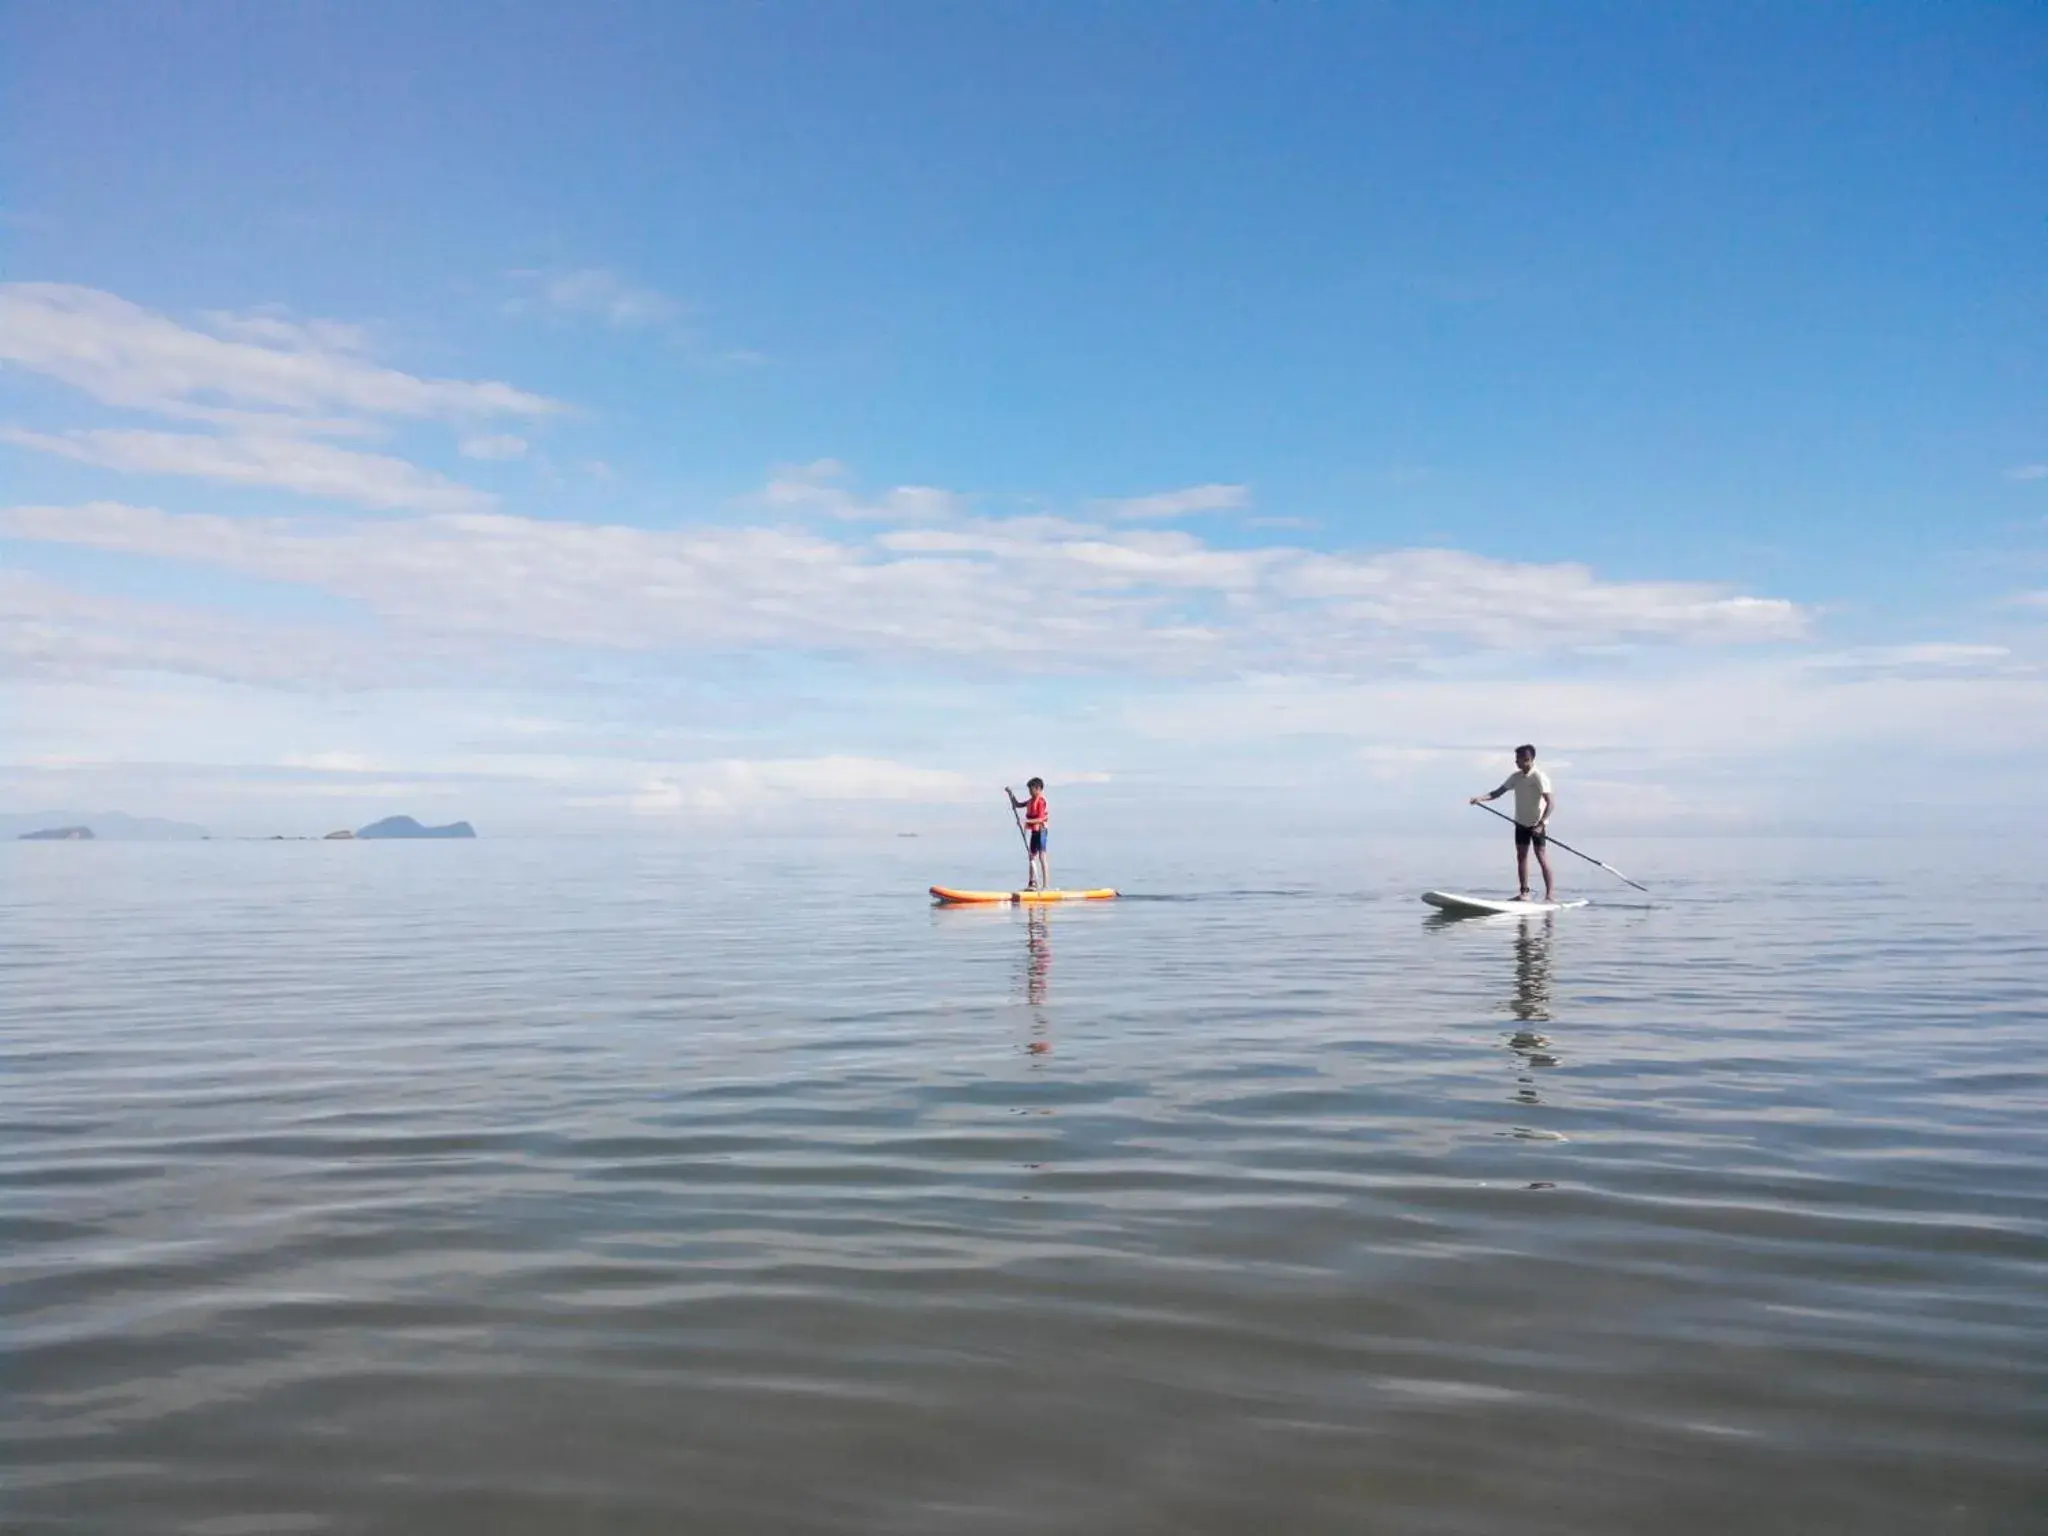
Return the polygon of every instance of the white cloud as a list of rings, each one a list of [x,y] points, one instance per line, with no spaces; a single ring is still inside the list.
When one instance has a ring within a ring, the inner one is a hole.
[[[392,771],[388,766],[375,763],[370,757],[358,752],[323,751],[306,753],[288,753],[280,760],[283,766],[310,770],[321,773],[357,775],[375,773],[388,773]]]
[[[472,819],[489,837],[516,830],[593,830],[631,820],[761,827],[806,822],[822,827],[901,826],[907,810],[920,822],[932,810],[994,801],[990,774],[964,775],[959,758],[933,763],[905,754],[842,750],[639,753],[593,739],[570,751],[535,750],[533,738],[495,739],[493,732],[522,708],[521,696],[483,691],[387,689],[344,702],[327,695],[158,675],[129,678],[0,680],[0,707],[12,726],[0,755],[0,804],[173,806],[216,830],[321,834],[339,824],[338,799],[363,806],[346,824],[404,810],[427,820]],[[698,735],[681,724],[664,734],[675,748]],[[581,686],[556,702],[588,700]],[[994,829],[1008,833],[1006,813],[997,813]]]
[[[1649,762],[1700,762],[1931,737],[1966,743],[1975,754],[1998,754],[2048,744],[2048,674],[1846,673],[1793,658],[1683,665],[1676,670],[1586,677],[1436,678],[1354,682],[1296,677],[1270,677],[1221,684],[1132,704],[1123,723],[1157,739],[1214,749],[1255,741],[1263,752],[1314,737],[1393,749],[1476,754],[1475,761],[1502,763],[1512,743],[1534,739],[1551,762],[1566,753]]]
[[[1803,633],[1807,615],[1792,602],[1743,596],[1701,583],[1605,583],[1581,567],[1515,564],[1439,550],[1347,557],[1287,548],[1218,550],[1183,532],[1111,532],[1051,519],[971,520],[851,541],[797,529],[706,527],[663,530],[444,512],[400,521],[227,518],[106,503],[0,509],[0,535],[217,565],[245,576],[303,584],[359,602],[410,633],[506,637],[629,651],[768,648],[804,652],[973,657],[1008,671],[1182,672],[1292,666],[1350,675],[1445,648],[1499,647],[1524,654],[1611,641],[1712,644],[1783,640]]]
[[[879,515],[898,520],[911,521],[930,520],[957,516],[966,510],[966,501],[955,493],[934,487],[915,485],[907,485],[894,488],[886,494]]]
[[[2037,464],[2018,466],[2008,471],[2008,478],[2018,481],[2032,481],[2048,479],[2048,464]]]
[[[85,593],[16,572],[0,572],[0,676],[34,679],[78,679],[113,673],[176,674],[277,688],[363,688],[424,680],[438,659],[419,646],[393,647],[379,634],[243,617],[185,605]],[[474,679],[489,661],[481,654],[464,671]],[[18,732],[26,723],[17,717],[10,725]]]
[[[502,434],[479,434],[465,437],[459,441],[459,451],[467,458],[490,461],[517,459],[524,456],[530,448],[527,440],[516,435]]]
[[[118,805],[265,832],[330,830],[308,793],[355,793],[369,815],[404,810],[430,820],[466,816],[493,833],[613,824],[623,817],[754,825],[980,827],[996,849],[1012,834],[992,786],[1036,769],[1056,785],[1098,784],[1087,843],[1224,809],[1231,828],[1294,827],[1338,840],[1480,820],[1461,797],[1499,782],[1511,743],[1533,737],[1562,778],[1563,816],[1590,836],[1597,828],[1871,822],[1868,798],[1850,791],[1880,762],[1896,784],[1873,826],[1910,831],[1917,808],[1946,804],[1958,814],[2023,788],[2048,739],[2048,687],[2041,678],[1851,673],[1725,651],[1688,657],[1673,670],[1573,679],[1530,673],[1360,684],[1300,678],[1151,684],[1104,697],[1105,708],[1033,706],[1036,688],[987,677],[936,721],[877,669],[851,675],[860,723],[797,709],[782,747],[739,746],[726,726],[705,734],[697,711],[640,691],[597,699],[583,681],[540,707],[588,709],[588,723],[631,712],[664,728],[627,739],[585,728],[509,740],[492,729],[541,703],[533,693],[388,688],[347,698],[160,675],[0,683],[0,708],[11,724],[0,768],[0,803]],[[1085,803],[1067,799],[1070,834]],[[1066,766],[1115,764],[1116,776]]]
[[[1243,485],[1211,483],[1131,498],[1098,500],[1094,505],[1108,515],[1122,519],[1169,519],[1198,514],[1247,508],[1251,503],[1249,488]]]
[[[206,311],[202,316],[207,328],[217,335],[295,350],[364,353],[370,352],[369,331],[363,326],[327,319],[292,320],[282,308],[273,306],[242,315],[226,311]]]
[[[481,511],[491,506],[494,498],[398,458],[345,449],[288,435],[231,434],[219,436],[135,430],[106,429],[50,434],[0,427],[0,441],[123,472],[196,477],[235,485],[273,487],[308,495],[340,499],[374,509],[437,512]]]
[[[0,427],[0,440],[123,472],[178,475],[347,500],[372,509],[452,512],[488,508],[492,498],[397,457],[335,447],[317,438],[378,436],[392,418],[442,419],[469,428],[462,449],[472,457],[506,458],[526,450],[521,437],[474,430],[476,424],[500,417],[538,418],[562,412],[560,403],[501,383],[422,378],[376,364],[367,358],[368,332],[330,319],[295,320],[277,311],[204,316],[205,329],[190,327],[99,290],[59,283],[0,284],[0,364],[59,381],[111,406],[210,425],[215,435],[105,428],[54,433]]]
[[[1876,673],[1969,672],[1988,674],[2017,670],[2023,672],[2034,670],[2004,645],[1951,642],[1921,642],[1908,644],[1871,646],[1804,657],[1800,663],[1808,668]]]
[[[1341,623],[1418,634],[1457,635],[1480,644],[1505,648],[1664,637],[1699,643],[1796,639],[1807,631],[1807,615],[1793,602],[1732,593],[1709,584],[1681,582],[1605,582],[1584,565],[1505,562],[1458,550],[1414,549],[1373,556],[1311,555],[1289,566],[1279,584],[1288,595],[1325,601]]]
[[[968,504],[959,494],[933,487],[910,485],[896,487],[875,501],[864,501],[844,487],[848,469],[837,460],[825,459],[777,470],[760,496],[761,503],[778,511],[824,515],[839,519],[903,522],[930,521],[962,515]]]
[[[522,291],[505,305],[509,313],[543,312],[560,318],[593,320],[614,329],[640,329],[667,324],[680,316],[684,307],[674,299],[653,289],[638,285],[605,268],[587,268],[557,272],[523,271],[510,274]]]
[[[501,416],[542,417],[563,411],[561,404],[502,383],[423,378],[374,364],[361,355],[362,333],[331,321],[289,322],[273,317],[215,317],[216,335],[190,328],[109,293],[81,286],[47,283],[0,283],[0,363],[59,380],[106,404],[190,419],[218,420],[226,407],[312,417],[331,412],[368,416],[470,420]]]
[[[954,771],[914,767],[887,760],[847,756],[826,756],[813,758],[760,760],[730,759],[665,767],[643,779],[636,788],[620,795],[585,797],[575,803],[590,806],[619,806],[643,816],[736,813],[780,806],[793,802],[930,803],[959,803],[988,796],[988,787]]]
[[[1659,819],[1700,799],[1702,780],[1732,762],[1916,741],[1990,757],[2048,749],[2042,667],[2010,647],[1948,640],[1795,655],[1721,648],[1806,639],[1812,618],[1798,603],[1703,582],[1609,580],[1582,564],[1510,562],[1452,548],[1360,552],[1208,540],[1162,521],[1250,507],[1247,487],[1214,483],[1090,503],[1083,518],[978,516],[972,499],[932,485],[865,490],[833,459],[778,470],[755,503],[776,526],[639,527],[499,515],[489,496],[400,458],[336,443],[381,435],[395,419],[444,421],[465,458],[503,462],[528,453],[527,424],[566,408],[505,384],[421,378],[374,363],[365,329],[271,312],[211,315],[188,327],[91,288],[0,284],[0,364],[61,382],[100,400],[212,431],[0,429],[0,441],[103,468],[281,489],[406,515],[386,519],[188,515],[110,502],[0,509],[0,536],[166,560],[310,590],[347,604],[343,620],[311,623],[82,592],[15,572],[0,573],[0,666],[20,767],[50,774],[120,769],[149,789],[161,763],[187,763],[199,793],[230,797],[269,775],[303,793],[462,814],[524,802],[659,818],[776,816],[807,805],[844,820],[859,806],[970,805],[988,795],[987,761],[1115,763],[1118,794],[1226,764],[1278,782],[1370,778],[1394,797],[1489,768],[1501,744],[1531,735],[1590,764],[1573,791]],[[853,656],[845,694],[713,732],[691,711],[660,722],[652,675],[719,672],[669,661],[674,653],[770,653],[763,671]],[[674,301],[596,270],[531,278],[529,305],[623,329],[673,322]],[[631,700],[640,740],[599,712],[511,743],[504,724],[604,696]],[[1046,707],[1020,675],[1087,674],[1100,711]],[[903,662],[970,671],[976,682],[914,698]],[[1654,781],[1667,766],[1684,786],[1675,802]],[[1719,799],[1701,816],[1747,814]]]
[[[771,476],[762,498],[770,506],[797,506],[844,493],[837,490],[837,483],[848,477],[850,471],[844,463],[836,459],[824,458],[804,464],[779,467]]]

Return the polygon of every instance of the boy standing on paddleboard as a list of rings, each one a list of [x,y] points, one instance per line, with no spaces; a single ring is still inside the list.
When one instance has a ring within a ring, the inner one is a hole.
[[[1049,810],[1042,778],[1034,777],[1027,782],[1028,799],[1021,800],[1005,787],[1014,809],[1023,811],[1022,825],[1026,835],[1027,855],[1027,889],[1051,889],[1047,848],[1049,820]]]
[[[1551,782],[1543,771],[1535,767],[1536,748],[1525,743],[1515,749],[1516,771],[1489,793],[1470,797],[1470,805],[1494,800],[1512,789],[1515,795],[1515,839],[1518,880],[1517,900],[1527,900],[1531,895],[1527,870],[1529,853],[1533,846],[1545,883],[1544,901],[1555,901],[1553,874],[1547,856],[1547,819],[1554,806]]]

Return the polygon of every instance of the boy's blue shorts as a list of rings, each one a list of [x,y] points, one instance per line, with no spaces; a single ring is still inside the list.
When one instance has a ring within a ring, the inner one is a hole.
[[[1039,855],[1045,853],[1047,849],[1048,831],[1041,829],[1029,832],[1028,850],[1031,855]]]

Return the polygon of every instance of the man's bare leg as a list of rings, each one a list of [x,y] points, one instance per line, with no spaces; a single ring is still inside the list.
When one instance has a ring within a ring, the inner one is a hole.
[[[1521,900],[1530,898],[1530,893],[1527,869],[1528,859],[1528,850],[1526,846],[1518,845],[1516,851],[1516,862],[1518,878],[1518,891],[1515,899]]]
[[[1544,901],[1550,902],[1555,900],[1554,879],[1547,853],[1547,845],[1539,844],[1536,849],[1536,857],[1545,882]]]

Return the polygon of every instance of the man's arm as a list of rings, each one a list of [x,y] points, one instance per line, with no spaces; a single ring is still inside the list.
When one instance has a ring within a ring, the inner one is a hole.
[[[1468,803],[1475,805],[1496,800],[1510,788],[1510,783],[1505,781],[1491,792],[1471,797]]]
[[[1539,814],[1535,824],[1538,829],[1542,829],[1546,827],[1548,819],[1554,808],[1554,795],[1547,789],[1542,792],[1539,802]]]

